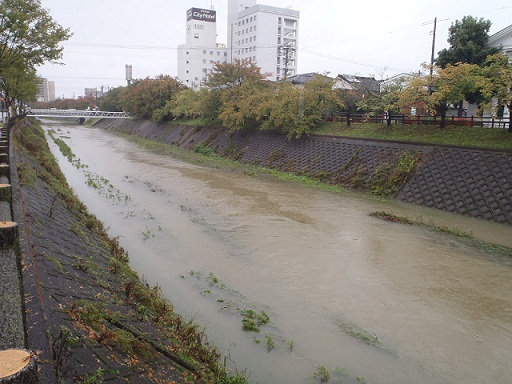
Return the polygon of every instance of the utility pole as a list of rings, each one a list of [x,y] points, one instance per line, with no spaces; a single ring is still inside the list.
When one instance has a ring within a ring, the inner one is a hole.
[[[288,75],[288,67],[290,56],[289,58],[290,53],[289,53],[291,49],[292,51],[296,48],[285,45],[282,47],[285,53],[284,52],[285,60],[285,66],[284,70],[285,70],[284,80],[286,80]]]
[[[432,45],[430,69],[430,75],[432,78],[433,72],[434,59],[435,51],[435,41],[436,31],[437,17],[434,18],[433,36]]]

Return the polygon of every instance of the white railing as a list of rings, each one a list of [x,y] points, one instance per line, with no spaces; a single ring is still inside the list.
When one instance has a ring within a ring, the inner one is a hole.
[[[70,109],[66,110],[48,109],[32,109],[26,112],[27,116],[44,117],[63,117],[78,118],[83,117],[112,118],[131,118],[129,114],[125,112],[118,112],[86,110],[74,110]]]

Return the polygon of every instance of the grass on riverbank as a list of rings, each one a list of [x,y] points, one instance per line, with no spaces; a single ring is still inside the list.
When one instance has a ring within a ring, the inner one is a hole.
[[[343,123],[324,122],[315,132],[315,134],[362,138],[423,143],[430,144],[451,145],[469,147],[476,147],[493,149],[512,150],[512,134],[508,133],[507,129],[472,127],[448,126],[445,128],[441,128],[433,126],[417,125],[400,125],[396,124],[389,127],[383,124],[373,123],[355,123],[348,127]]]
[[[343,190],[341,186],[324,183],[319,180],[312,177],[285,172],[254,165],[243,163],[217,155],[214,151],[198,150],[193,151],[131,135],[118,132],[112,132],[115,134],[125,138],[137,144],[142,148],[164,156],[172,156],[183,161],[198,165],[202,165],[214,168],[240,172],[248,176],[259,177],[263,178],[268,177],[274,177],[283,180],[298,182],[307,186],[312,186],[327,191],[335,192]]]
[[[444,233],[455,237],[473,247],[492,254],[504,256],[512,258],[512,248],[498,244],[494,244],[477,239],[473,235],[458,228],[437,225],[432,222],[425,223],[423,220],[413,219],[403,216],[399,216],[389,212],[383,211],[375,211],[377,212],[372,212],[368,215],[387,221],[407,225],[415,225],[424,227],[430,230]]]
[[[503,128],[485,128],[479,127],[449,126],[442,128],[434,126],[419,125],[408,125],[394,124],[388,127],[384,124],[378,123],[354,123],[348,128],[344,122],[333,122],[325,121],[311,133],[313,134],[360,138],[397,141],[432,144],[482,148],[512,151],[512,134]],[[188,125],[199,126],[203,125],[200,119],[187,119],[185,120],[178,120],[174,123]]]

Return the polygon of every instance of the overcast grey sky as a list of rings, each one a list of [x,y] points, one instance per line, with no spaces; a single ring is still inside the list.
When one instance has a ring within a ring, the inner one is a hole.
[[[328,72],[333,75],[341,73],[367,75],[373,75],[377,78],[386,78],[402,72],[418,71],[424,62],[430,62],[433,22],[437,16],[436,53],[447,46],[448,29],[452,23],[468,15],[491,20],[491,35],[512,24],[512,5],[510,0],[475,0],[453,1],[441,0],[419,1],[389,0],[258,0],[258,3],[280,7],[291,7],[300,12],[299,30],[298,73],[315,72]],[[57,22],[72,31],[73,37],[64,44],[63,65],[44,65],[38,69],[39,74],[55,82],[57,97],[76,97],[84,95],[84,88],[125,86],[125,64],[133,65],[133,78],[153,77],[160,74],[177,75],[177,46],[185,42],[186,10],[192,7],[209,8],[212,1],[217,13],[217,43],[227,43],[227,0],[42,0],[42,4]]]

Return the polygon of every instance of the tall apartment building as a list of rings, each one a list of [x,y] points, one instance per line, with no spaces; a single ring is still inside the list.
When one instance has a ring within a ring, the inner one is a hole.
[[[49,101],[55,101],[56,97],[56,93],[55,82],[53,81],[48,81],[48,91]]]
[[[256,0],[228,0],[228,47],[230,60],[235,58],[248,59],[254,62],[261,68],[261,72],[269,74],[268,80],[278,81],[297,74],[297,63],[298,33],[300,12],[295,10],[256,4]]]
[[[37,97],[37,101],[40,102],[48,102],[49,100],[49,82],[47,78],[42,78],[40,77],[38,82]]]
[[[203,84],[215,63],[223,63],[227,62],[227,49],[225,45],[217,44],[216,39],[216,11],[212,9],[191,8],[187,11],[186,34],[186,43],[178,46],[177,57],[178,55],[178,78],[187,86],[196,89]]]

